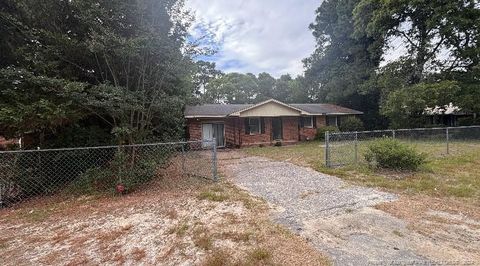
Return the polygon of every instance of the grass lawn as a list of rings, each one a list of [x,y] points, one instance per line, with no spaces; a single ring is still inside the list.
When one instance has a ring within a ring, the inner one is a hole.
[[[323,142],[312,141],[290,146],[276,147],[255,147],[243,149],[249,155],[263,156],[277,160],[288,161],[300,165],[309,166],[321,172],[334,175],[354,183],[366,186],[383,188],[395,192],[426,195],[438,197],[454,197],[476,204],[480,203],[480,153],[480,142],[451,142],[450,147],[450,154],[446,155],[445,143],[421,141],[410,143],[420,151],[428,154],[428,163],[416,172],[395,172],[369,168],[363,161],[362,151],[366,150],[367,142],[362,142],[358,145],[359,153],[358,158],[359,164],[333,168],[325,168],[325,150]],[[353,161],[354,156],[352,146],[337,144],[332,159],[339,161]]]

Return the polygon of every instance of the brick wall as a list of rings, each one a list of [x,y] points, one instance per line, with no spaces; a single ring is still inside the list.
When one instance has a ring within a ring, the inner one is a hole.
[[[196,119],[187,119],[187,128],[188,136],[189,140],[201,140],[202,138],[202,128],[201,121]]]
[[[297,117],[284,117],[282,118],[283,130],[283,141],[286,142],[297,142],[299,139],[299,126],[298,128],[299,118]]]
[[[187,125],[188,139],[193,141],[194,140],[202,140],[202,123],[224,123],[225,139],[225,145],[228,147],[237,147],[239,144],[239,118],[233,118],[223,119],[225,118],[217,119],[199,119],[193,118],[195,119],[187,119]]]
[[[272,119],[268,117],[264,118],[265,134],[245,134],[245,118],[231,117],[232,118],[220,119],[187,119],[187,128],[190,140],[202,140],[202,123],[208,123],[223,122],[225,127],[225,138],[227,147],[235,147],[255,145],[270,145],[274,143],[272,140]],[[299,118],[297,117],[282,117],[283,135],[283,144],[295,143],[301,140],[311,140],[315,138],[316,128],[299,128],[298,124]],[[315,116],[317,128],[325,125],[326,123],[325,116]]]
[[[247,118],[239,118],[241,123],[240,122],[241,131],[240,129],[241,135],[241,140],[240,144],[243,146],[254,145],[264,144],[267,145],[271,143],[271,129],[272,131],[271,122],[271,118],[267,117],[265,117],[264,119],[263,117],[265,133],[263,134],[250,134],[245,132],[245,119]]]
[[[325,116],[317,116],[314,118],[316,121],[316,127],[312,128],[306,128],[308,127],[301,128],[299,133],[300,135],[300,139],[301,141],[308,140],[313,140],[315,137],[317,129],[326,125],[326,120]]]

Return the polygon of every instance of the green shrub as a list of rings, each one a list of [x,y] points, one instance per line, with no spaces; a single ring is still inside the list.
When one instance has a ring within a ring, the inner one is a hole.
[[[93,167],[106,164],[113,158],[114,152],[106,151],[100,153],[95,150],[66,150],[60,152],[54,151],[28,152],[19,154],[12,167],[15,167],[13,182],[21,188],[22,192],[22,196],[27,198],[32,196],[53,194],[59,190],[64,188],[65,184],[75,180],[84,172]]]
[[[143,184],[149,181],[155,176],[157,167],[163,166],[168,158],[169,153],[160,155],[154,156],[154,154],[142,154],[142,156],[136,155],[132,161],[132,151],[128,152],[117,152],[112,161],[102,167],[97,167],[89,169],[82,174],[67,188],[67,192],[73,194],[91,194],[109,192],[114,193],[117,185],[121,184],[125,187],[125,192],[131,192]]]
[[[364,125],[362,121],[358,118],[354,116],[348,116],[341,120],[341,125],[340,123],[339,129],[340,131],[349,132],[356,131],[360,131],[364,130]]]
[[[395,139],[387,138],[373,141],[372,143],[368,145],[368,149],[365,155],[365,159],[370,165],[374,165],[382,168],[398,170],[417,170],[420,166],[426,162],[426,158],[425,154],[417,152],[414,148],[406,145]]]
[[[315,136],[315,140],[325,140],[325,132],[339,132],[339,129],[337,127],[333,126],[325,126],[317,128],[316,134]]]

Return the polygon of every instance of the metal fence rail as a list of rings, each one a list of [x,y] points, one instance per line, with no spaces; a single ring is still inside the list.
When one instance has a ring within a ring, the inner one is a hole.
[[[56,149],[5,151],[0,151],[0,206],[6,206],[36,196],[50,195],[56,193],[68,193],[127,192],[157,176],[195,176],[217,180],[216,148],[215,139],[211,141],[197,141],[130,145]]]
[[[352,165],[365,162],[364,157],[364,153],[367,149],[369,143],[376,139],[389,137],[396,139],[415,147],[422,152],[434,157],[466,153],[471,151],[480,149],[480,126],[467,126],[463,127],[431,128],[400,129],[350,132],[326,132],[325,137],[325,163],[327,167],[332,167],[348,165]]]

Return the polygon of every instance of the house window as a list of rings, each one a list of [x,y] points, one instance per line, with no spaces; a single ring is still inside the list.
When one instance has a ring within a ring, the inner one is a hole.
[[[312,128],[314,127],[313,118],[312,116],[308,116],[306,117],[302,117],[302,123],[303,127],[308,128]]]
[[[336,116],[327,116],[326,123],[327,126],[338,126],[338,117]]]
[[[248,118],[248,133],[251,134],[260,134],[261,126],[261,119],[259,118]]]

